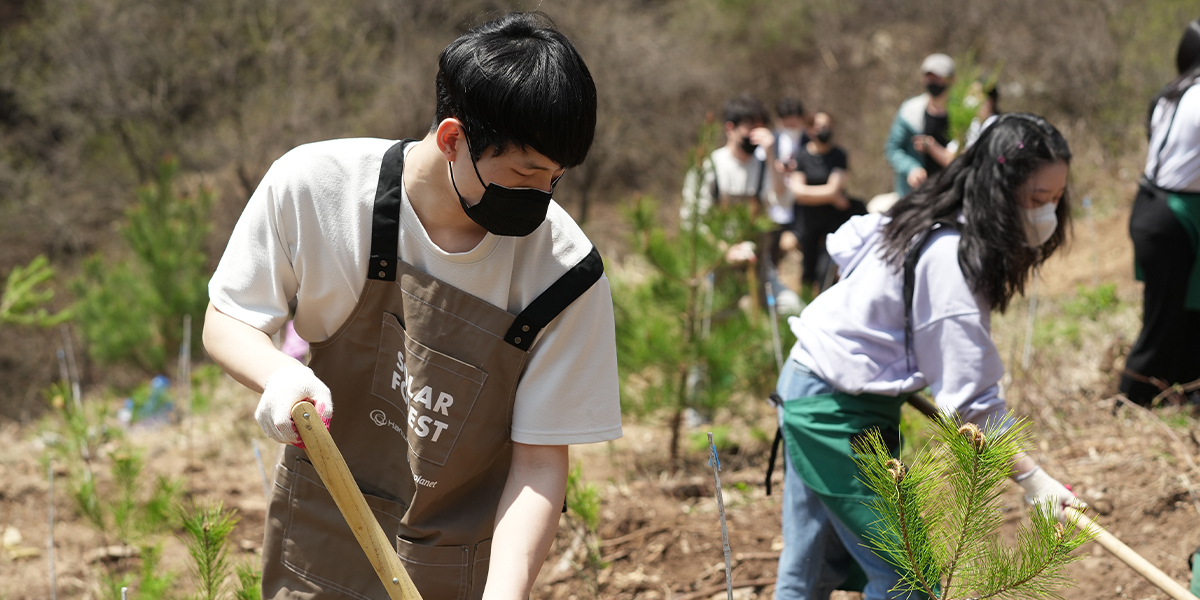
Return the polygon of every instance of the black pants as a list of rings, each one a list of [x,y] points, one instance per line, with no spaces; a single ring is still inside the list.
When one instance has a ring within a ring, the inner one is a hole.
[[[1131,213],[1130,234],[1134,244],[1135,260],[1142,270],[1144,278],[1144,302],[1143,328],[1126,361],[1126,369],[1147,378],[1156,378],[1168,384],[1187,383],[1200,379],[1200,311],[1187,310],[1184,306],[1191,272],[1197,251],[1182,225],[1168,206],[1166,193],[1143,184],[1139,188]],[[1120,383],[1120,389],[1130,400],[1143,404],[1149,402],[1162,391],[1158,387],[1123,374]]]

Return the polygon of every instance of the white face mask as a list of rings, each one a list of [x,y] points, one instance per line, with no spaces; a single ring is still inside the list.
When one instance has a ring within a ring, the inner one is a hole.
[[[1028,246],[1036,248],[1041,246],[1055,233],[1058,223],[1056,214],[1057,202],[1047,203],[1032,209],[1023,209],[1024,222],[1026,239]]]
[[[784,128],[781,130],[788,135],[791,139],[793,143],[798,143],[802,135],[802,129],[798,128],[794,129]]]

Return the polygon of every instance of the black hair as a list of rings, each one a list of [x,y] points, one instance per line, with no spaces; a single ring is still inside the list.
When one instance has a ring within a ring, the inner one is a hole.
[[[794,97],[783,97],[776,103],[776,113],[779,118],[783,118],[791,116],[802,117],[805,115],[804,107],[801,101]]]
[[[1070,202],[1066,191],[1055,209],[1059,227],[1040,248],[1031,248],[1026,243],[1024,216],[1018,204],[1018,189],[1040,168],[1058,162],[1070,163],[1071,153],[1067,142],[1054,126],[1039,116],[1027,113],[1005,113],[984,131],[978,140],[943,171],[897,202],[888,213],[891,219],[884,227],[881,251],[883,259],[899,271],[914,240],[938,222],[953,224],[961,230],[957,261],[973,292],[987,300],[994,309],[1004,312],[1014,294],[1022,293],[1031,269],[1038,266],[1065,242],[1071,219]],[[960,212],[966,223],[956,223]]]
[[[766,124],[769,119],[769,114],[764,104],[756,97],[748,93],[742,93],[728,100],[723,109],[723,118],[726,123],[732,123],[736,126],[748,121],[752,121],[761,124]]]
[[[1200,19],[1196,19],[1187,25],[1178,47],[1176,57],[1176,65],[1178,73],[1182,75],[1200,65]]]
[[[436,80],[436,113],[433,128],[446,118],[456,118],[463,123],[472,156],[476,161],[489,146],[499,156],[513,144],[522,149],[531,148],[563,167],[574,167],[584,162],[594,138],[597,104],[596,88],[587,66],[572,44],[545,14],[513,12],[472,29],[455,40],[441,52]]]

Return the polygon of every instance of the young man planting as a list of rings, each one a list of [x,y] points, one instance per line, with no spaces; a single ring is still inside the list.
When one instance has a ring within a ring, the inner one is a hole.
[[[298,441],[288,410],[300,399],[313,399],[385,532],[395,536],[397,551],[424,598],[526,598],[553,538],[565,491],[569,445],[613,440],[621,435],[611,294],[597,251],[550,195],[565,170],[582,163],[593,140],[597,93],[585,64],[568,40],[539,15],[513,13],[469,31],[444,49],[439,61],[436,122],[423,140],[398,142],[373,139],[334,140],[298,147],[275,162],[246,207],[211,283],[204,344],[216,361],[241,383],[263,394],[255,414],[267,435],[286,444]],[[386,593],[302,450],[288,445],[279,464],[266,528],[263,591],[266,598],[382,598]],[[268,336],[284,324],[293,302],[296,331],[313,345],[308,367],[275,349]]]

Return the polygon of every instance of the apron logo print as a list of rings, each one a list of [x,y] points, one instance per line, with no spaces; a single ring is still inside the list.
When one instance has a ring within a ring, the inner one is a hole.
[[[436,417],[419,414],[423,412],[436,413],[446,417],[450,416],[450,408],[454,403],[454,397],[446,392],[439,392],[435,401],[433,397],[435,391],[427,384],[414,394],[415,378],[408,373],[402,352],[397,352],[397,361],[392,376],[391,386],[393,390],[400,389],[408,407],[407,416],[407,425],[420,438],[429,438],[431,442],[437,442],[443,431],[449,428],[449,424]],[[419,411],[417,404],[423,405],[426,411]]]
[[[378,426],[386,426],[388,421],[387,417],[383,411],[378,409],[371,411],[370,416],[371,420]]]
[[[433,481],[426,479],[419,475],[413,472],[413,478],[416,483],[424,487],[433,488],[437,485],[438,481]]]

